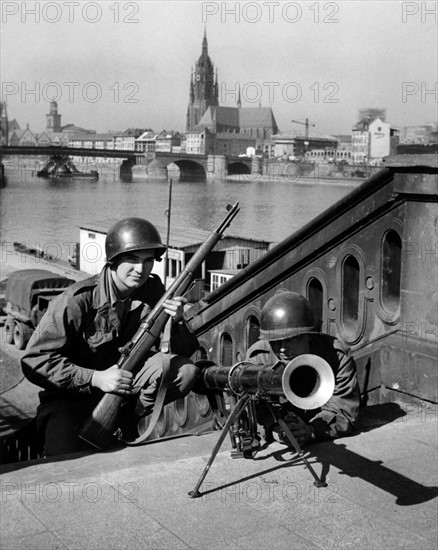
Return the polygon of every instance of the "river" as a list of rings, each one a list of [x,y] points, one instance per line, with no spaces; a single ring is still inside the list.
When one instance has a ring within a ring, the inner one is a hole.
[[[134,175],[132,182],[122,182],[116,173],[110,170],[102,174],[97,182],[82,180],[47,180],[35,177],[29,169],[18,169],[12,164],[5,163],[6,167],[7,185],[0,190],[0,236],[2,243],[23,242],[28,246],[55,249],[50,243],[58,243],[57,249],[62,251],[62,259],[67,259],[72,243],[79,240],[79,226],[85,223],[130,216],[143,217],[163,226],[167,223],[166,212],[169,196],[169,183]],[[213,230],[226,214],[225,207],[228,203],[240,202],[240,212],[228,230],[229,234],[275,242],[281,241],[355,188],[360,182],[304,179],[280,178],[275,181],[266,181],[248,176],[235,181],[180,182],[173,177],[171,223],[176,226]]]

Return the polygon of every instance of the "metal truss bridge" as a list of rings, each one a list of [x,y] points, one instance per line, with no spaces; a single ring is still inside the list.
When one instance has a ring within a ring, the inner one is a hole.
[[[180,169],[180,179],[215,177],[223,178],[231,174],[250,174],[254,169],[254,161],[248,157],[217,155],[200,155],[183,153],[157,152],[152,155],[141,152],[115,149],[75,148],[60,146],[0,146],[0,160],[7,156],[46,156],[53,158],[64,156],[88,158],[105,158],[124,159],[120,165],[120,178],[129,180],[132,176],[132,168],[136,165],[146,165],[148,176],[167,179],[167,168],[170,164],[174,164]]]

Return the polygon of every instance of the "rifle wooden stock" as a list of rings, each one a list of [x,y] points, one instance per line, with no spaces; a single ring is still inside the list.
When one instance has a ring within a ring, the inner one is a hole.
[[[163,305],[166,300],[174,297],[181,296],[187,291],[192,281],[195,270],[199,267],[219,240],[226,229],[239,211],[239,203],[227,207],[228,213],[217,229],[210,234],[207,239],[198,249],[189,261],[182,272],[142,322],[132,339],[121,349],[121,355],[117,364],[119,368],[136,374],[143,364],[147,355],[163,330],[169,316],[165,311]],[[116,394],[106,393],[100,401],[78,435],[88,443],[102,450],[107,449],[116,428],[118,413],[124,398]]]

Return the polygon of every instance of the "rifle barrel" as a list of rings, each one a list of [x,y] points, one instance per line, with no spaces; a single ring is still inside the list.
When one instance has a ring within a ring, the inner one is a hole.
[[[215,231],[211,232],[207,239],[198,249],[186,265],[181,273],[164,294],[139,328],[141,330],[153,324],[156,320],[156,318],[162,309],[164,301],[170,298],[183,295],[189,287],[193,274],[198,267],[220,239],[223,233],[240,210],[238,201],[229,209],[227,215]],[[133,340],[136,340],[135,335]]]
[[[216,231],[216,233],[222,234],[240,210],[239,205],[239,201],[232,206],[230,205],[227,206],[228,211],[228,215],[225,218],[221,223]]]
[[[228,208],[228,213],[215,231],[211,232],[208,238],[198,249],[186,265],[184,269],[141,324],[133,337],[120,351],[121,355],[117,364],[120,369],[126,370],[135,374],[164,328],[169,316],[165,311],[163,305],[166,300],[174,297],[181,296],[186,292],[190,285],[195,271],[202,263],[219,240],[226,229],[239,211],[239,202]],[[106,393],[100,401],[80,431],[79,437],[98,448],[104,450],[108,445],[116,427],[118,413],[122,400],[117,394]]]

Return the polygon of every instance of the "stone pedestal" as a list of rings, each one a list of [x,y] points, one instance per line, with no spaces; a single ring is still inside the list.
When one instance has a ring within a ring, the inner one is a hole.
[[[154,159],[147,167],[147,176],[152,179],[168,180],[168,171],[166,166],[164,166],[155,160]]]
[[[223,155],[209,155],[207,159],[207,179],[226,179],[227,173],[226,157]]]
[[[258,175],[262,174],[263,159],[262,158],[257,156],[253,156],[251,159],[251,174],[254,175]]]
[[[132,168],[133,164],[131,160],[124,160],[120,166],[120,179],[123,181],[131,181],[132,179]]]

